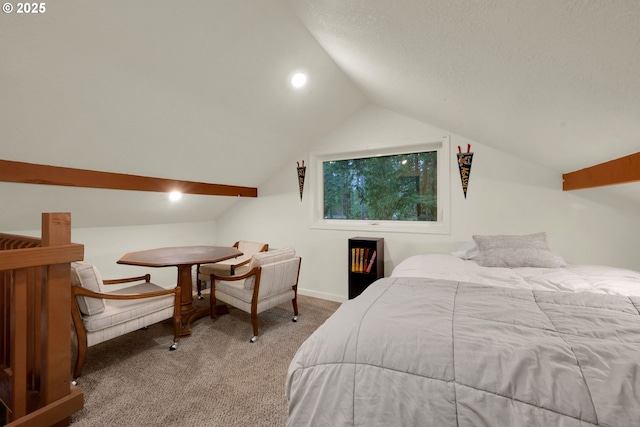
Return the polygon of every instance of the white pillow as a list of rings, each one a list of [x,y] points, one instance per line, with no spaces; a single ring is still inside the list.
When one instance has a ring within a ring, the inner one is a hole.
[[[477,258],[477,263],[482,266],[489,267],[505,267],[510,268],[529,267],[556,268],[561,266],[557,261],[547,243],[546,232],[522,236],[506,235],[484,236],[476,235],[472,236],[479,250],[479,255]]]
[[[103,285],[103,281],[99,272],[92,264],[84,261],[71,262],[71,284],[74,286],[79,286],[92,291],[100,293],[104,293]],[[79,296],[77,299],[79,308],[82,314],[87,315],[92,315],[102,313],[105,309],[105,304],[103,299],[84,296]]]
[[[456,251],[451,252],[451,256],[452,255],[461,259],[466,260],[476,260],[479,256],[479,251],[477,246],[474,240],[471,240],[462,244]],[[567,262],[561,255],[550,249],[559,267],[567,267]]]
[[[475,241],[472,240],[463,244],[455,251],[450,254],[462,259],[467,260],[476,259],[479,255],[479,251]]]

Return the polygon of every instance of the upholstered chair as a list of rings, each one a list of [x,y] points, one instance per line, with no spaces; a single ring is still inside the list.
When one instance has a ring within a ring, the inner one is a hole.
[[[258,334],[258,314],[269,309],[288,301],[292,302],[294,314],[292,320],[296,323],[298,314],[297,299],[297,287],[301,262],[301,258],[295,255],[295,250],[289,247],[277,250],[258,253],[253,255],[248,265],[248,270],[243,274],[238,274],[231,276],[218,276],[212,273],[210,277],[211,285],[210,302],[212,309],[211,317],[216,318],[216,303],[220,301],[235,307],[250,314],[253,330],[253,335],[250,341],[256,342]]]
[[[81,374],[88,348],[92,346],[128,333],[168,319],[173,319],[174,337],[170,350],[176,350],[180,329],[180,287],[166,289],[150,282],[150,275],[114,280],[103,280],[97,268],[88,262],[71,262],[72,299],[76,302],[71,304],[71,313],[77,339],[77,355],[73,378],[78,378]],[[112,290],[107,289],[108,285],[136,283]]]
[[[246,267],[254,254],[267,251],[270,246],[266,243],[256,242],[240,240],[234,243],[234,247],[244,254],[243,255],[216,263],[197,265],[197,283],[196,281],[198,299],[203,299],[201,294],[203,282],[204,283],[210,280],[210,275],[214,274],[218,276],[230,276],[248,271]],[[244,270],[239,269],[244,266]]]

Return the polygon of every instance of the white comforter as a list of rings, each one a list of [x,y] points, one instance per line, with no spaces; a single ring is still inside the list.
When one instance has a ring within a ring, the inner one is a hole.
[[[286,389],[289,406],[288,426],[459,426],[477,427],[554,426],[640,426],[640,272],[618,268],[590,265],[570,265],[560,268],[491,268],[450,255],[429,254],[410,257],[397,266],[390,277],[376,281],[357,298],[346,303],[300,347],[289,368]]]
[[[610,426],[627,427],[640,425],[640,298],[609,295],[517,289],[431,279],[396,277],[378,280],[356,298],[342,305],[300,348],[290,365],[286,385],[286,393],[289,403],[288,427],[388,426],[481,427],[565,427]]]
[[[391,277],[421,277],[450,280],[471,283],[535,290],[550,290],[576,292],[589,292],[603,294],[630,296],[640,296],[640,272],[626,269],[595,265],[570,265],[560,268],[509,268],[483,267],[471,260],[464,260],[448,254],[424,254],[410,257],[401,262],[392,272]]]

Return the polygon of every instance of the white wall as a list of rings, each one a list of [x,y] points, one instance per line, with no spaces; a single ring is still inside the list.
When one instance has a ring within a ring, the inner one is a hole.
[[[299,197],[295,161],[309,160],[309,152],[292,153],[277,173],[259,187],[259,198],[241,198],[216,221],[155,225],[88,228],[74,227],[72,214],[72,241],[85,244],[85,260],[96,264],[106,279],[151,272],[154,282],[164,286],[174,286],[177,275],[176,268],[153,269],[115,264],[117,260],[127,252],[165,246],[218,244],[229,245],[240,239],[268,242],[272,249],[292,245],[303,258],[299,287],[300,293],[339,301],[347,299],[347,239],[356,236],[379,236],[385,238],[385,271],[387,276],[399,262],[410,255],[429,252],[448,253],[476,234],[523,234],[546,231],[552,248],[573,263],[604,264],[640,270],[640,243],[636,237],[640,229],[637,212],[630,210],[619,210],[582,196],[580,192],[561,192],[561,174],[385,109],[371,106],[364,108],[316,143],[311,149],[364,147],[386,143],[399,145],[420,138],[432,139],[447,135],[451,136],[451,235],[444,235],[322,230],[310,228],[310,204],[314,176],[308,169],[303,200]],[[455,156],[456,146],[466,147],[470,142],[474,156],[467,199],[463,197]],[[40,230],[10,231],[10,233],[40,236]]]
[[[155,225],[89,228],[73,228],[73,212],[72,214],[72,242],[84,244],[84,260],[96,265],[104,279],[130,277],[142,274],[150,273],[154,283],[166,287],[175,286],[177,279],[177,267],[151,268],[116,264],[125,253],[159,247],[199,245],[215,245],[215,231],[216,225],[215,221],[207,222]],[[42,235],[40,230],[13,231],[12,234],[38,236]]]
[[[356,236],[379,236],[385,238],[385,272],[387,276],[399,262],[410,255],[429,252],[449,252],[476,234],[524,234],[546,231],[551,247],[573,263],[593,263],[640,269],[637,240],[629,236],[638,236],[639,227],[636,216],[580,197],[579,193],[563,192],[561,174],[461,137],[385,109],[369,105],[320,140],[311,150],[335,147],[340,149],[385,144],[399,145],[421,137],[434,139],[445,135],[451,136],[451,235],[443,235],[321,230],[310,228],[310,205],[313,173],[308,170],[304,198],[300,202],[296,172],[296,161],[309,158],[309,152],[293,153],[281,170],[260,187],[258,199],[241,199],[218,220],[218,244],[232,243],[239,239],[266,241],[274,248],[292,245],[303,258],[299,285],[300,293],[338,301],[347,299],[347,239]],[[466,150],[468,142],[475,154],[470,177],[467,199],[463,196],[454,152],[459,144]]]

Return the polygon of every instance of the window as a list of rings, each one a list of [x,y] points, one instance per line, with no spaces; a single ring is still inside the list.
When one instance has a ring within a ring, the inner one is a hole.
[[[315,172],[312,200],[312,227],[333,229],[435,233],[449,233],[449,146],[447,136],[434,142],[424,142],[398,147],[372,148],[360,151],[311,153],[311,165]]]
[[[331,160],[323,162],[323,202],[324,206],[323,217],[327,219],[370,220],[433,221],[437,221],[437,151],[425,151],[413,153],[342,160]]]

